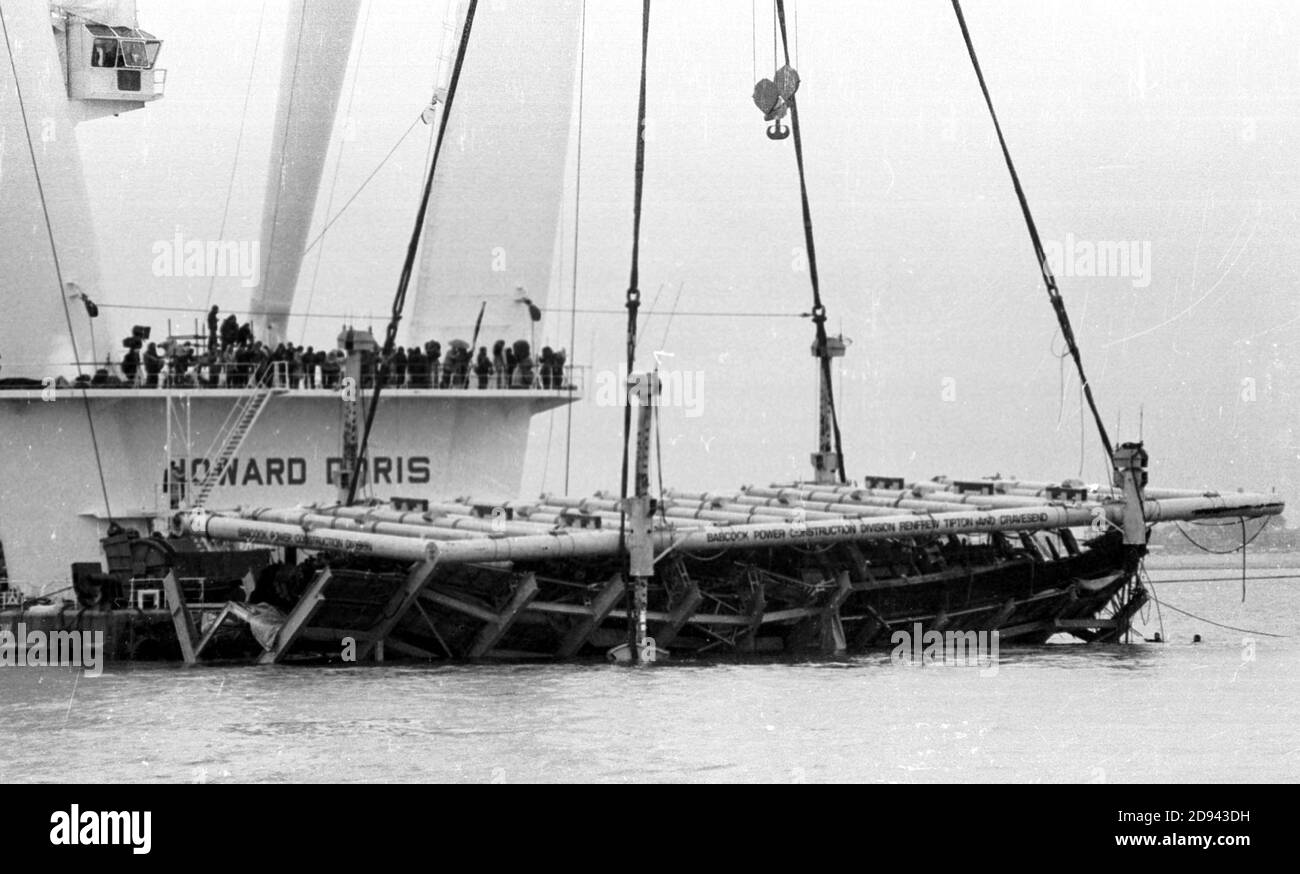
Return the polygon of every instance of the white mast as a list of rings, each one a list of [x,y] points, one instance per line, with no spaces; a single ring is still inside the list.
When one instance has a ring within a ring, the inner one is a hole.
[[[554,0],[514,15],[489,5],[475,19],[473,39],[464,60],[456,103],[437,172],[422,243],[411,318],[406,327],[405,345],[420,345],[429,340],[470,339],[481,305],[487,303],[478,345],[533,338],[528,306],[518,300],[525,295],[544,309],[555,266],[556,243],[560,228],[577,77],[581,13],[581,0]]]
[[[331,138],[358,17],[360,0],[301,0],[293,5],[287,24],[278,109],[275,122],[261,229],[261,284],[254,290],[250,307],[256,336],[274,345],[287,337],[287,324]]]

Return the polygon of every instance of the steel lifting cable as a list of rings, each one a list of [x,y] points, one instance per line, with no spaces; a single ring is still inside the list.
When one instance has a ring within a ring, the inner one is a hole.
[[[576,139],[574,209],[574,232],[571,268],[572,274],[569,349],[570,362],[577,362],[576,330],[578,289],[580,218],[584,97],[585,89],[585,55],[587,3],[583,0],[581,14],[578,65],[577,120],[575,135]],[[565,494],[569,494],[572,445],[573,403],[566,405],[565,460],[564,485]]]
[[[84,376],[68,301],[68,293],[64,282],[62,269],[38,161],[33,142],[26,108],[13,50],[2,5],[0,5],[0,25],[10,63],[15,92],[19,106],[32,165],[34,179],[40,200],[61,302],[78,377],[78,383],[89,430],[107,520],[111,529],[115,524],[111,509],[102,459],[98,443],[93,414],[84,381],[80,377]],[[94,328],[91,324],[92,343]]]
[[[650,0],[643,0],[641,39],[641,67],[640,71],[634,181],[633,236],[629,285],[626,295],[627,323],[626,352],[627,375],[631,376],[635,360],[637,337],[637,317],[640,301],[639,278],[639,252],[645,156],[645,139],[648,51]],[[625,571],[630,575],[630,555],[626,541],[626,505],[628,494],[629,457],[631,434],[631,399],[628,395],[629,387],[624,385],[623,424],[623,447],[621,469],[621,498],[619,508],[619,555]],[[636,634],[634,617],[636,612],[635,586],[628,586],[625,598],[628,621],[627,640],[629,650],[635,652]]]
[[[825,327],[826,315],[820,292],[809,197],[807,189],[799,120],[796,97],[792,93],[787,99],[800,185],[801,202],[810,277],[813,296],[813,307],[811,315],[814,322],[822,376],[827,388],[826,394],[831,418],[835,449],[839,459],[838,470],[841,484],[847,483],[841,434],[832,387],[832,370],[827,347],[828,341]],[[787,68],[792,63],[787,36],[784,0],[775,0],[781,45]]]
[[[1047,291],[1061,330],[1079,374],[1085,397],[1093,415],[1099,435],[1109,459],[1113,459],[1113,450],[1108,433],[1097,408],[1090,385],[1085,374],[1080,354],[1065,307],[1047,258],[1024,191],[1017,173],[991,99],[959,1],[951,0],[965,43],[996,133],[1033,246]]]
[[[390,360],[393,353],[398,327],[403,314],[406,296],[420,243],[439,158],[460,76],[477,5],[477,0],[469,0],[460,42],[441,117],[435,146],[416,218],[394,300],[383,347],[377,363],[373,395],[366,417],[357,457],[357,470],[364,469],[368,443],[383,386],[387,378]],[[361,477],[354,471],[349,484],[348,505],[354,502]]]
[[[627,322],[626,343],[626,361],[629,378],[634,368],[637,337],[637,316],[640,303],[639,276],[639,252],[645,157],[645,140],[648,46],[650,0],[643,0],[643,14],[641,38],[641,62],[634,181],[633,236],[629,286],[626,295]],[[626,553],[625,509],[623,505],[628,497],[629,458],[631,434],[631,399],[625,396],[623,408],[623,447],[621,471],[621,494],[619,544],[620,553]]]

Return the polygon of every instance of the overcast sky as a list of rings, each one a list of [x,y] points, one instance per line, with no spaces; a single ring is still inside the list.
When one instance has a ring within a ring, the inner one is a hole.
[[[1276,488],[1300,501],[1300,242],[1300,8],[1293,3],[967,2],[966,17],[1044,241],[1066,253],[1059,279],[1102,410],[1116,442],[1144,435],[1153,458],[1152,485]],[[1057,357],[1061,341],[952,10],[948,2],[803,2],[787,4],[797,21],[799,100],[822,285],[832,330],[852,340],[837,386],[849,477],[1013,474],[1029,478],[1104,477],[1103,460],[1090,424],[1081,435],[1078,382]],[[755,78],[773,75],[770,4],[657,0],[653,5],[642,284],[645,307],[643,366],[659,348],[687,394],[662,414],[666,485],[710,490],[808,475],[816,434],[811,324],[794,316],[810,306],[792,141],[770,142],[750,97]],[[80,126],[104,266],[104,302],[202,307],[208,283],[161,284],[150,273],[152,243],[174,233],[215,238],[235,169],[225,240],[257,238],[286,14],[284,1],[140,0],[141,25],[165,39],[168,97],[142,112]],[[578,307],[618,310],[627,284],[640,3],[592,1],[587,16]],[[347,198],[398,139],[429,97],[444,11],[441,2],[363,1],[359,73],[345,85],[342,162],[329,161],[321,197]],[[330,234],[319,272],[307,258],[297,309],[363,316],[387,311],[416,205],[428,132],[410,138]],[[620,411],[597,403],[594,388],[574,412],[572,493],[618,487]],[[563,489],[565,413],[537,417],[526,492]],[[571,360],[611,372],[622,354],[620,314],[580,316]],[[1087,276],[1087,247],[1122,242],[1138,255],[1125,276]],[[222,308],[246,307],[247,291],[227,282],[215,292]],[[311,319],[305,338],[320,345],[338,328],[337,319]],[[480,15],[526,15],[527,3],[492,0]],[[569,347],[567,318],[551,318],[549,343]],[[563,119],[520,115],[519,134]],[[151,317],[135,311],[110,310],[124,325]],[[238,165],[233,165],[241,117],[246,125]],[[537,87],[564,87],[542,74]],[[482,193],[507,203],[510,191]]]

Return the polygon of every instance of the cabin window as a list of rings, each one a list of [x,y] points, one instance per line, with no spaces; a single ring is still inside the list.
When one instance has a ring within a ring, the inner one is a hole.
[[[94,40],[92,52],[92,67],[99,67],[112,68],[118,66],[118,43],[116,39],[108,39],[98,38]]]
[[[101,68],[115,68],[131,70],[149,70],[154,68],[162,43],[147,32],[126,27],[109,27],[88,23],[87,28],[95,37],[92,47],[91,66]]]
[[[121,66],[131,69],[139,69],[148,67],[144,42],[140,40],[122,40],[120,44],[120,56],[122,61]]]

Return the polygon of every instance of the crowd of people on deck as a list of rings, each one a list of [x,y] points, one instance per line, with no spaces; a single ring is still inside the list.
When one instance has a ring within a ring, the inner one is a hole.
[[[230,314],[223,319],[215,305],[207,315],[207,335],[150,343],[148,328],[138,327],[123,342],[126,351],[115,368],[110,363],[86,378],[91,387],[156,388],[162,387],[237,388],[264,385],[295,389],[337,389],[346,373],[347,352],[340,349],[326,351],[285,342],[272,346],[255,338],[251,324]],[[441,343],[431,340],[420,346],[397,348],[383,369],[373,343],[359,344],[361,388],[373,388],[382,368],[385,387],[419,389],[571,389],[565,351],[545,347],[535,359],[529,341],[519,340],[510,345],[498,339],[490,349],[483,345],[474,354],[469,343],[453,339],[444,350]]]

